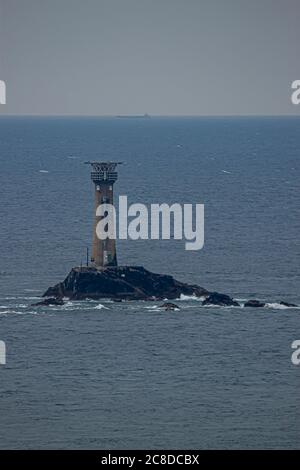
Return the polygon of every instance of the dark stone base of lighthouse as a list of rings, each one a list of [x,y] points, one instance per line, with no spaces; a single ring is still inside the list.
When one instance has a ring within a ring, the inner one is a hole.
[[[58,298],[67,297],[73,300],[94,299],[96,300],[106,298],[114,300],[153,300],[174,299],[179,298],[181,294],[186,295],[200,297],[209,295],[207,290],[197,285],[191,285],[178,281],[169,275],[159,274],[154,273],[147,270],[143,267],[135,266],[120,266],[118,267],[106,267],[102,268],[84,267],[76,267],[72,269],[64,281],[50,288],[45,292],[44,297],[53,297]]]

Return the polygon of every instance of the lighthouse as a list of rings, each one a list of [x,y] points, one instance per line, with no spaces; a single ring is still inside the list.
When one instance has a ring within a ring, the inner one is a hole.
[[[84,163],[91,165],[92,169],[91,174],[91,178],[95,186],[95,206],[94,215],[93,238],[92,252],[91,261],[92,265],[98,268],[109,266],[117,266],[116,243],[115,239],[111,238],[101,239],[97,236],[96,230],[98,223],[102,217],[97,215],[97,208],[102,204],[108,204],[113,205],[113,186],[118,178],[118,174],[116,170],[117,165],[122,164],[122,162],[103,162],[89,161]]]

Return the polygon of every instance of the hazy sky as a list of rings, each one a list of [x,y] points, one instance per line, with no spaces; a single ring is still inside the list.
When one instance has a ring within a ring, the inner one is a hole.
[[[292,106],[290,98],[292,81],[300,78],[300,0],[0,0],[0,79],[5,80],[7,88],[7,105],[0,105],[0,113],[29,114],[135,114],[144,113],[170,115],[266,114],[300,114],[300,106]]]

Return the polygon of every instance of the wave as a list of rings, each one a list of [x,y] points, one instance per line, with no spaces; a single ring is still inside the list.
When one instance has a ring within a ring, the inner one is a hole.
[[[98,305],[93,308],[96,309],[100,309],[98,310],[102,309],[106,309],[108,310],[110,309],[102,304],[98,304]]]
[[[189,296],[187,295],[181,294],[179,298],[175,300],[187,301],[189,300],[200,301],[202,302],[206,298],[205,296],[197,297],[193,295]]]
[[[153,306],[146,306],[143,308],[149,310],[154,311],[168,311],[163,305],[155,305]],[[171,310],[168,310],[170,311],[178,311],[182,310],[178,307],[179,308],[175,308]]]
[[[33,296],[27,297],[27,296],[25,297],[17,297],[20,299],[35,300],[41,300],[41,297],[39,296]]]
[[[74,303],[73,302],[68,300],[64,305],[65,308],[68,307],[66,308],[74,306]]]
[[[29,311],[31,312],[26,312],[23,310],[24,311],[19,311],[11,309],[7,310],[4,310],[0,312],[0,315],[9,315],[13,314],[20,315],[26,315],[30,313],[30,314],[34,314],[37,312]]]
[[[275,303],[277,302],[273,303],[266,303],[266,307],[274,309],[300,309],[300,307],[298,306],[294,307],[283,305],[279,303]]]

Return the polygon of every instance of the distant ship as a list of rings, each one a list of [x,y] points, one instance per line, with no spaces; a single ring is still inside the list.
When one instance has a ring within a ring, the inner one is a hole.
[[[146,119],[150,118],[150,115],[146,113],[142,115],[117,115],[116,118],[120,118],[135,119]]]

